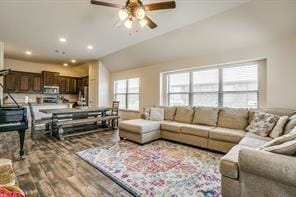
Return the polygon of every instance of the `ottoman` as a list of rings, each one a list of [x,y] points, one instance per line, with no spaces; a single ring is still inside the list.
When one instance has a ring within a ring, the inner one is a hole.
[[[133,120],[119,121],[119,136],[122,138],[142,144],[144,144],[161,138],[160,125],[163,121],[153,121],[141,119],[137,119]]]

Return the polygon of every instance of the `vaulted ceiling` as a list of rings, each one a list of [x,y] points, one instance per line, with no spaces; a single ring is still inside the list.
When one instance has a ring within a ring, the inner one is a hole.
[[[130,53],[135,49],[128,49],[118,53],[116,52],[144,41],[148,42],[148,46],[152,48],[158,47],[158,45],[152,46],[158,40],[146,41],[172,31],[226,11],[249,1],[247,0],[177,0],[177,10],[156,11],[148,14],[160,26],[156,29],[152,30],[146,27],[142,29],[139,27],[134,27],[131,31],[123,27],[118,28],[114,26],[118,19],[118,10],[111,8],[91,5],[88,0],[60,0],[56,1],[46,0],[0,0],[0,41],[4,41],[5,45],[5,57],[62,64],[72,59],[76,59],[78,64],[88,60],[103,58],[110,63],[112,69],[117,69],[114,65],[118,63],[109,60],[127,54],[126,58],[131,59]],[[149,52],[145,46],[142,54],[138,58],[152,55],[143,53]],[[124,4],[125,0],[107,0],[110,2]],[[144,3],[158,2],[164,0],[143,0]],[[63,37],[67,39],[66,43],[59,43],[59,37]],[[128,67],[138,64],[138,60],[133,63],[129,62],[125,65]],[[28,50],[33,53],[30,57],[24,53]],[[88,50],[86,45],[92,45],[94,50]],[[61,49],[65,54],[54,52]],[[175,34],[168,34],[168,40]],[[160,41],[164,41],[164,37],[159,37]],[[166,40],[165,44],[171,45]]]
[[[194,23],[194,24],[176,30],[140,43],[106,56],[102,60],[107,67],[112,71],[116,71],[144,66],[153,65],[190,58],[205,56],[212,54],[222,53],[227,50],[240,49],[246,47],[254,46],[277,39],[281,39],[293,36],[296,40],[296,0],[290,0],[266,1],[264,0],[254,0],[225,12]]]

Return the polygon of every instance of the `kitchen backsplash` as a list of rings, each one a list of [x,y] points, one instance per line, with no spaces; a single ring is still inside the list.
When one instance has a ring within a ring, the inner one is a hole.
[[[36,98],[39,97],[43,98],[45,96],[42,94],[14,94],[12,93],[13,98],[19,103],[25,103],[25,99],[27,95],[29,102],[35,103],[36,101],[37,103]],[[63,98],[69,100],[69,102],[77,102],[78,98],[78,96],[77,95],[61,94],[59,95],[60,99],[62,96]],[[10,103],[14,103],[13,102],[10,98],[7,93],[4,93],[4,98],[3,96],[4,100],[7,95],[8,97],[8,101],[7,99],[6,104]],[[59,100],[59,102],[63,102],[60,100]]]

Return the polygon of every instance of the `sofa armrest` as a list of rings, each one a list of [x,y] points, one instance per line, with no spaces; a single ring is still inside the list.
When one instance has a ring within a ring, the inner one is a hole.
[[[259,150],[243,148],[239,153],[239,167],[240,171],[264,177],[264,178],[273,180],[277,182],[281,182],[281,183],[296,187],[296,157],[277,154]]]

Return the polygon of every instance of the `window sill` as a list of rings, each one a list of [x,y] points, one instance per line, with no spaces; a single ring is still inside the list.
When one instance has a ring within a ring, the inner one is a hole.
[[[129,112],[136,113],[140,113],[140,111],[138,110],[129,110],[123,109],[119,109],[120,112]]]

